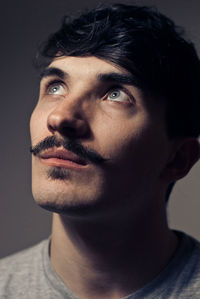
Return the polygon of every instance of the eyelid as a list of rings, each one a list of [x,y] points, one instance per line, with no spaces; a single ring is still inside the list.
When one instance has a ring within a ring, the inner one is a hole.
[[[135,98],[130,91],[123,86],[119,85],[115,85],[111,87],[110,87],[107,92],[106,95],[107,95],[113,91],[117,89],[122,91],[125,92],[130,99],[130,103],[135,103]]]
[[[48,93],[49,90],[51,86],[56,84],[60,85],[65,86],[67,85],[60,79],[52,79],[48,80],[48,81],[44,83],[44,92],[47,93]]]

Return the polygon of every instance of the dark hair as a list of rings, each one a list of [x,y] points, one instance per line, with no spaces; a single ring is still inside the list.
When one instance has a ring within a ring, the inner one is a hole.
[[[167,130],[169,138],[181,137],[186,136],[198,137],[200,130],[200,118],[199,114],[200,102],[200,63],[193,44],[182,37],[184,31],[178,27],[168,18],[158,12],[155,8],[134,6],[121,4],[110,4],[112,5],[101,6],[86,13],[81,15],[77,18],[64,17],[61,29],[50,37],[43,47],[40,53],[40,63],[41,61],[41,56],[47,65],[50,61],[57,56],[93,56],[110,61],[124,68],[135,76],[136,80],[136,85],[143,90],[162,97],[166,100],[166,114]]]
[[[75,18],[64,17],[62,25],[59,31],[51,35],[47,41],[43,46],[39,58],[48,65],[55,56],[93,56],[110,61],[122,67],[133,74],[136,80],[136,86],[145,92],[164,100],[166,104],[166,117],[167,133],[169,138],[184,137],[198,137],[200,130],[200,118],[199,114],[200,102],[200,62],[193,44],[183,37],[184,32],[181,28],[176,26],[170,19],[158,12],[155,8],[149,7],[144,7],[120,4],[113,4],[100,6]]]

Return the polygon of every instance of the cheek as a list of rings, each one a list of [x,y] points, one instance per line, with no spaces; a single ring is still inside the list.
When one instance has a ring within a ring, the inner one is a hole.
[[[111,117],[106,119],[101,117],[97,118],[92,128],[94,133],[97,145],[100,152],[106,156],[115,159],[121,159],[122,156],[126,156],[128,152],[134,150],[134,148],[142,142],[146,131],[149,130],[148,126],[148,122],[145,116],[138,117],[137,116],[132,119],[117,118]]]
[[[153,123],[145,113],[136,116],[131,120],[121,120],[110,119],[110,121],[99,122],[95,129],[96,133],[96,138],[100,152],[106,157],[110,158],[116,172],[117,171],[124,172],[144,176],[146,177],[152,174],[158,176],[165,162],[167,155],[167,139],[163,129],[157,123]]]
[[[31,116],[30,121],[30,133],[32,144],[34,144],[42,140],[40,139],[47,136],[47,115],[38,110],[37,107],[36,107]]]

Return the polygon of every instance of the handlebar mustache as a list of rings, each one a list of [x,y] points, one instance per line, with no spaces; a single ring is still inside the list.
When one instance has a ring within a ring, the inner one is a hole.
[[[69,151],[70,151],[89,162],[96,164],[100,164],[109,160],[107,159],[102,156],[96,151],[82,145],[78,142],[68,138],[63,139],[59,139],[57,136],[53,135],[54,136],[49,136],[34,146],[30,146],[30,152],[35,156],[39,155],[42,151],[46,150],[53,147],[62,147]]]

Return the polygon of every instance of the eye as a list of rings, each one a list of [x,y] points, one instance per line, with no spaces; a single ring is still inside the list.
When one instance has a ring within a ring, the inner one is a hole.
[[[50,82],[47,87],[47,93],[51,95],[64,95],[65,93],[65,89],[63,85],[63,83],[59,82]]]
[[[127,93],[120,89],[113,89],[112,91],[108,93],[107,99],[112,101],[121,102],[129,102],[130,104],[130,97]]]

